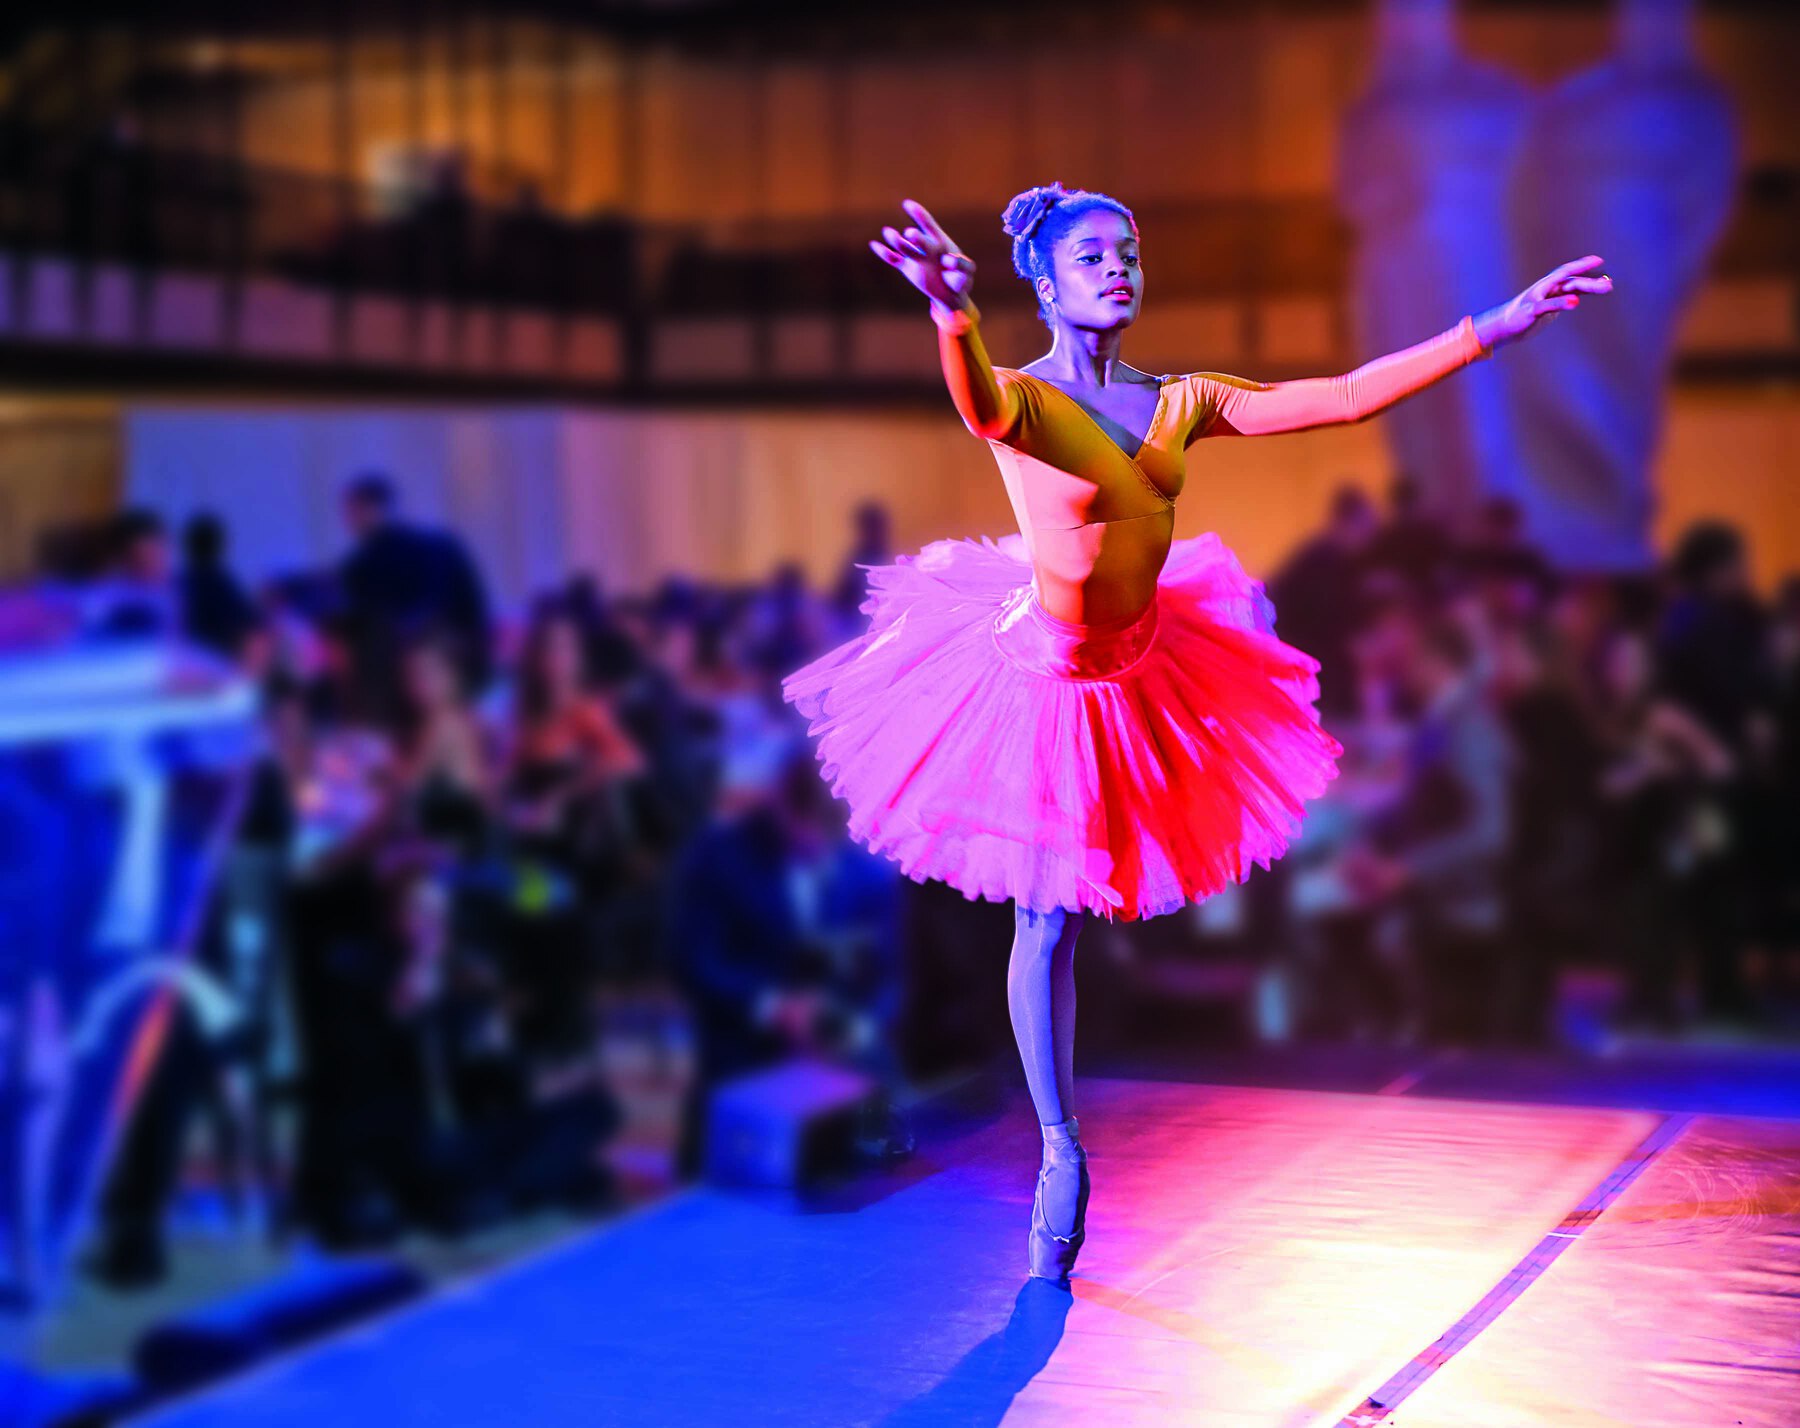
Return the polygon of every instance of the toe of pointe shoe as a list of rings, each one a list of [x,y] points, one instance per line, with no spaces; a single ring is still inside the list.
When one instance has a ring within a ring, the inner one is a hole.
[[[1028,1261],[1031,1276],[1065,1284],[1076,1263],[1080,1248],[1080,1241],[1063,1242],[1048,1237],[1041,1239],[1034,1237],[1030,1246]]]
[[[1074,1266],[1086,1236],[1084,1227],[1078,1222],[1073,1234],[1065,1238],[1051,1232],[1044,1216],[1041,1195],[1034,1197],[1033,1217],[1028,1238],[1028,1262],[1031,1275],[1064,1284]]]

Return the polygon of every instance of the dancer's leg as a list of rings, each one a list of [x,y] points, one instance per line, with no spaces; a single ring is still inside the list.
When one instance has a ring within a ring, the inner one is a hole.
[[[1078,911],[1067,916],[1064,932],[1059,936],[1051,968],[1051,1007],[1053,1039],[1055,1051],[1057,1093],[1066,1119],[1075,1116],[1073,1059],[1074,1055],[1076,1010],[1076,987],[1074,969],[1075,945],[1086,915]]]
[[[1020,907],[1015,910],[1015,931],[1008,971],[1008,995],[1011,1018],[1032,1100],[1041,1124],[1057,1125],[1075,1114],[1073,1096],[1073,1052],[1075,1017],[1074,948],[1085,914],[1057,909],[1042,912]]]
[[[1044,912],[1019,907],[1015,914],[1015,933],[1008,973],[1009,1009],[1027,1081],[1045,1140],[1044,1173],[1041,1180],[1045,1222],[1054,1234],[1071,1235],[1079,1225],[1086,1177],[1083,1152],[1072,1138],[1074,1110],[1073,1087],[1073,1048],[1075,1019],[1074,948],[1085,914],[1058,909]]]

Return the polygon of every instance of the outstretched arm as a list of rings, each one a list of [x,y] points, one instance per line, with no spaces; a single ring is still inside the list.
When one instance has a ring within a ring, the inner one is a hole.
[[[1601,257],[1593,255],[1557,267],[1509,301],[1476,317],[1464,317],[1456,327],[1416,345],[1379,357],[1345,375],[1265,384],[1223,374],[1203,373],[1190,379],[1200,387],[1203,413],[1195,435],[1267,434],[1365,420],[1474,360],[1489,357],[1495,348],[1525,335],[1535,326],[1579,305],[1581,293],[1609,293],[1613,284],[1609,275],[1583,276],[1599,266]]]
[[[1491,355],[1476,336],[1473,319],[1466,316],[1457,327],[1414,346],[1382,356],[1344,375],[1265,383],[1220,373],[1200,373],[1189,379],[1198,387],[1203,409],[1208,413],[1196,435],[1264,435],[1365,420],[1476,359]]]
[[[908,199],[902,204],[915,223],[900,232],[891,226],[883,227],[883,241],[871,239],[871,249],[928,297],[934,322],[939,328],[940,361],[953,402],[969,429],[985,439],[1004,439],[1013,433],[1019,421],[1019,400],[1015,387],[998,379],[978,332],[979,313],[970,296],[975,266],[922,205]]]

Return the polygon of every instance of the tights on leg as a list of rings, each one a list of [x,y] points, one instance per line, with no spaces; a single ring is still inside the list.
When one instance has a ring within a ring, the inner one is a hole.
[[[1041,1125],[1056,1126],[1073,1117],[1073,1054],[1075,1019],[1074,949],[1085,913],[1054,909],[1047,911],[1017,908],[1008,975],[1009,1010],[1032,1100]],[[1053,1174],[1045,1185],[1045,1214],[1053,1229],[1065,1233],[1074,1223],[1079,1182],[1073,1174]]]

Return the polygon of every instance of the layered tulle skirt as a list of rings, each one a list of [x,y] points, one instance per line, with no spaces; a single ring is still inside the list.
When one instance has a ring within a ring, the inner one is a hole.
[[[1318,723],[1316,660],[1276,639],[1267,597],[1215,534],[1174,541],[1152,604],[1136,616],[1102,625],[1071,624],[1050,615],[1037,600],[1022,536],[938,541],[889,565],[869,567],[868,630],[786,677],[783,693],[807,719],[823,775],[848,808],[849,834],[917,880],[939,879],[971,898],[1089,911],[1122,921],[1152,917],[1207,897],[1280,856],[1299,829],[1306,804],[1334,777],[1341,747]]]

